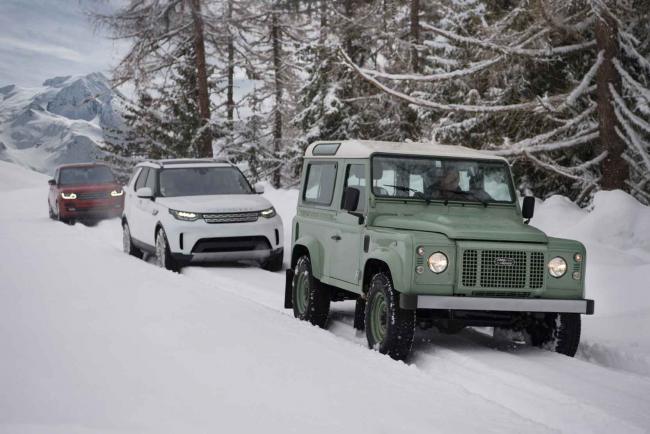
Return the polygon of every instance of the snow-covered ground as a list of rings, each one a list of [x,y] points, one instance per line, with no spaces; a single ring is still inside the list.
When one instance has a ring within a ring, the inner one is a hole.
[[[419,333],[413,361],[408,366],[366,349],[364,336],[352,330],[352,303],[335,304],[328,332],[298,321],[282,308],[283,275],[244,265],[188,266],[179,276],[122,253],[119,221],[105,221],[95,227],[69,226],[48,220],[46,208],[47,177],[0,161],[0,433],[87,433],[342,432],[388,433],[393,432],[650,432],[650,344],[647,331],[650,320],[650,296],[647,291],[650,274],[650,212],[619,192],[599,193],[591,212],[581,210],[559,197],[540,203],[533,223],[555,235],[579,238],[588,247],[588,295],[596,300],[597,315],[584,319],[584,343],[576,359],[493,339],[472,329],[455,336],[443,336],[431,331]],[[297,196],[296,191],[268,191],[288,227]]]

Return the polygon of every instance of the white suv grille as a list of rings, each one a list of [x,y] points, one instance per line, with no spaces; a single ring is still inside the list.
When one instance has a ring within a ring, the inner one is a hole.
[[[237,223],[254,222],[258,220],[259,216],[259,212],[245,212],[241,213],[217,213],[203,214],[203,219],[208,223],[214,224],[221,223]]]

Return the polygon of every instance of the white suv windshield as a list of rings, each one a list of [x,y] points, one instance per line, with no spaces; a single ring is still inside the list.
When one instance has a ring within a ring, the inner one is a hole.
[[[159,183],[161,196],[167,197],[209,195],[232,194],[251,194],[252,192],[249,184],[239,170],[231,167],[204,167],[200,168],[183,168],[165,169],[160,172]]]
[[[463,201],[489,203],[513,203],[514,197],[509,169],[505,163],[494,161],[468,160],[455,159],[376,156],[373,160],[373,193],[380,197],[416,198],[424,200]]]

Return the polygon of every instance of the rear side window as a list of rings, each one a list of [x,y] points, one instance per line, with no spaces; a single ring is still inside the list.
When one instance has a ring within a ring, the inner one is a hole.
[[[152,191],[152,192],[156,192],[156,179],[157,171],[153,169],[149,169],[149,171],[145,185],[145,187],[149,187]]]
[[[141,171],[139,175],[135,184],[134,190],[137,192],[138,189],[145,187],[147,176],[150,170],[149,169],[149,168],[144,167]]]
[[[354,187],[358,189],[360,193],[358,206],[355,211],[363,213],[365,211],[366,189],[366,178],[364,165],[360,164],[349,164],[347,167],[344,188],[350,187]]]
[[[311,203],[328,206],[332,203],[337,171],[337,164],[334,162],[325,162],[321,163],[312,163],[307,166],[307,174],[303,196],[303,201]]]
[[[142,168],[136,167],[127,185],[134,187],[135,180],[136,180],[139,174],[142,170]]]

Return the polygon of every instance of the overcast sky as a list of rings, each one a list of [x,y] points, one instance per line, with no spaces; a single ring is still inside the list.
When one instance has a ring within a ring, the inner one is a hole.
[[[101,8],[105,10],[110,7],[110,1],[106,0],[0,0],[0,87],[11,84],[27,87],[40,85],[44,80],[55,76],[85,74],[93,72],[102,72],[108,76],[112,67],[119,61],[119,55],[125,52],[125,44],[111,41],[103,34],[96,32],[86,15],[87,10]]]

